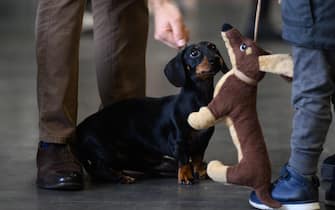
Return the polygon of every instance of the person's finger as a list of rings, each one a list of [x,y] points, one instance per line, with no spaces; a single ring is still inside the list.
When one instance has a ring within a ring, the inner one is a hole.
[[[178,46],[173,42],[169,41],[161,40],[161,42],[168,46],[172,48],[178,49]]]
[[[179,49],[180,49],[186,46],[187,46],[187,44],[189,41],[189,31],[187,27],[185,25],[184,30],[184,35],[185,33],[184,38],[185,36],[184,40],[180,41],[179,42],[178,44],[177,42],[178,48]]]
[[[170,47],[174,48],[178,48],[178,46],[174,38],[174,37],[173,33],[171,29],[167,29],[163,30],[158,31],[160,32],[155,33],[155,39],[162,42]]]
[[[183,22],[182,18],[177,18],[177,19],[173,21],[171,25],[174,38],[175,42],[178,47],[182,47],[186,45],[187,41],[187,34],[185,30],[186,28],[183,23]]]
[[[185,26],[184,30],[185,32],[186,41],[188,44],[190,37],[190,33],[189,29]]]
[[[178,46],[176,44],[172,35],[172,32],[168,32],[163,35],[163,34],[156,35],[155,38],[157,40],[170,47],[174,48],[178,48]]]

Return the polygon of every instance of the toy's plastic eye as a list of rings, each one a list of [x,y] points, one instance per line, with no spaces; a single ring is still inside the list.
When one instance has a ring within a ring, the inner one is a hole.
[[[192,58],[196,58],[200,56],[201,54],[200,50],[198,49],[192,49],[191,53],[190,54],[191,59]]]
[[[216,46],[215,45],[210,43],[209,45],[208,43],[208,48],[214,50],[216,50]]]
[[[249,47],[244,43],[240,45],[240,50],[243,51],[244,51]]]

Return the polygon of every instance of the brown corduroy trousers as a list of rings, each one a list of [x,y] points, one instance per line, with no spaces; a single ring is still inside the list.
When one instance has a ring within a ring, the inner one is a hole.
[[[37,92],[39,115],[39,139],[50,143],[65,143],[74,137],[77,118],[78,77],[79,67],[79,43],[81,31],[83,14],[85,6],[85,0],[39,0],[37,9],[36,28],[36,47],[38,72],[37,85]],[[94,47],[97,77],[98,87],[102,105],[106,105],[121,99],[145,95],[145,57],[148,27],[147,0],[92,0],[92,8],[94,20]]]

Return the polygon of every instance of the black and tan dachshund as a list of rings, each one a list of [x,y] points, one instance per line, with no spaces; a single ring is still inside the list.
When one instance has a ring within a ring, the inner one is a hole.
[[[187,118],[190,113],[199,110],[200,107],[205,106],[212,100],[214,88],[213,83],[214,75],[219,71],[226,72],[227,68],[220,54],[215,45],[209,42],[201,42],[197,44],[190,45],[177,54],[166,66],[164,72],[169,81],[176,87],[181,87],[180,94],[157,98],[149,98],[129,99],[112,104],[85,119],[77,128],[77,140],[75,148],[79,159],[88,173],[95,179],[107,181],[116,180],[127,183],[133,182],[134,178],[124,175],[123,170],[131,170],[152,173],[166,160],[164,156],[173,157],[178,164],[175,164],[175,176],[178,170],[178,182],[182,184],[192,184],[194,175],[201,178],[207,177],[203,161],[204,154],[210,139],[214,131],[214,127],[205,130],[197,131],[191,128],[187,122]]]

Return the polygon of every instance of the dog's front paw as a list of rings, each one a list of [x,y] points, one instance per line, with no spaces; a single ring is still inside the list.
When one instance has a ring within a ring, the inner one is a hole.
[[[207,174],[206,167],[206,163],[202,162],[199,164],[195,164],[194,167],[193,171],[194,173],[195,178],[200,180],[204,180],[209,178]]]
[[[194,183],[193,173],[192,171],[192,167],[188,164],[186,165],[182,165],[184,166],[179,167],[178,174],[178,183],[181,184],[186,185],[190,185]]]

